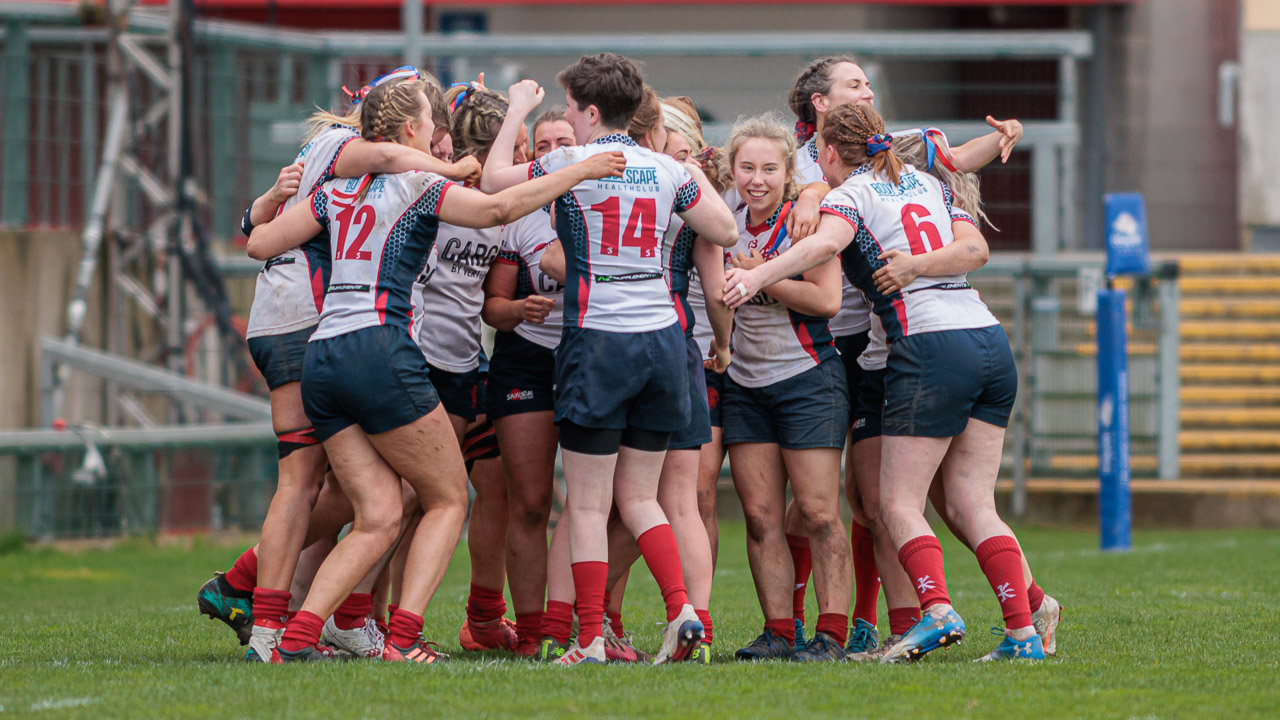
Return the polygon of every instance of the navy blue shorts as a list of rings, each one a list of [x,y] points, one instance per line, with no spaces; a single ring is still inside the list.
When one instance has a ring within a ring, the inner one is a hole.
[[[668,450],[696,449],[711,441],[711,427],[705,374],[699,344],[691,337],[686,337],[689,386],[690,412],[690,423],[684,428],[672,433],[669,441]]]
[[[253,361],[264,377],[269,390],[274,390],[283,385],[301,380],[304,360],[311,335],[318,326],[314,325],[287,334],[261,336],[248,339],[248,345]]]
[[[661,329],[638,333],[619,333],[579,328],[565,328],[556,356],[555,422],[568,420],[582,427],[600,429],[621,429],[632,428],[654,432],[674,432],[688,426],[690,417],[687,344],[679,323]]]
[[[726,376],[723,400],[724,443],[728,446],[736,443],[774,443],[785,449],[844,448],[849,420],[849,402],[843,364],[834,358],[791,378],[758,388],[747,388]]]
[[[720,373],[707,369],[703,366],[703,370],[706,389],[706,400],[708,405],[711,427],[723,428],[722,415],[722,402],[727,374]]]
[[[421,351],[404,329],[391,326],[376,326],[309,343],[305,356],[301,391],[305,413],[313,425],[320,440],[326,440],[352,424],[358,424],[366,434],[378,434],[410,424],[431,412],[441,403],[428,377],[429,369]]]
[[[869,343],[869,330],[858,333],[834,338],[834,343],[839,353],[845,369],[847,386],[850,395],[849,399],[851,407],[856,407],[856,397],[863,371],[857,360]]]
[[[883,416],[883,434],[887,436],[953,437],[962,433],[971,417],[1001,427],[1007,427],[1017,391],[1017,372],[1007,336],[999,325],[984,328],[928,332],[905,337],[891,345],[885,381],[885,402]]]
[[[489,419],[554,409],[555,351],[532,342],[513,332],[498,332],[495,339],[493,356],[490,360],[485,392],[486,400],[484,408]]]
[[[429,372],[428,377],[447,413],[460,417],[470,422],[474,421],[481,409],[479,394],[481,385],[478,369],[460,373],[444,370],[428,363]]]
[[[884,407],[886,368],[878,370],[863,370],[857,387],[853,392],[852,411],[851,444],[863,440],[882,436],[882,419]]]

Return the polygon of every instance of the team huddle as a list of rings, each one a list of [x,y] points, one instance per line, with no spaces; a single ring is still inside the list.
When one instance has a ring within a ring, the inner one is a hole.
[[[999,645],[982,659],[1041,659],[1054,653],[1061,606],[1035,583],[1017,540],[996,512],[994,489],[1018,381],[1008,338],[965,277],[989,257],[975,171],[1014,149],[1022,125],[987,117],[994,131],[955,148],[933,127],[887,133],[864,70],[850,57],[821,58],[802,70],[789,96],[794,132],[769,115],[738,120],[724,148],[708,146],[692,100],[657,95],[631,60],[609,53],[584,57],[558,74],[566,104],[527,121],[544,99],[537,82],[522,80],[502,95],[476,81],[448,89],[412,66],[399,68],[353,93],[347,114],[316,113],[300,155],[243,215],[249,255],[262,261],[247,333],[251,355],[269,385],[280,478],[257,544],[199,589],[199,609],[234,629],[249,661],[281,663],[356,657],[424,663],[448,660],[423,634],[424,617],[467,523],[472,580],[458,639],[464,651],[501,650],[562,665],[637,661],[711,663],[714,632],[711,596],[718,549],[716,486],[726,455],[746,519],[748,559],[765,624],[759,638],[734,653],[739,660],[907,662],[962,640],[967,628],[948,597],[941,547],[924,514],[927,501],[976,556],[1006,620]],[[653,656],[637,648],[620,615],[630,568],[641,556],[661,590],[668,625]],[[561,455],[567,496],[549,538],[557,450]],[[839,513],[842,457],[853,526],[848,534]],[[811,574],[820,615],[807,632],[804,598]],[[881,590],[887,599],[889,633],[881,639],[876,614]],[[482,322],[497,330],[489,358],[482,348]]]

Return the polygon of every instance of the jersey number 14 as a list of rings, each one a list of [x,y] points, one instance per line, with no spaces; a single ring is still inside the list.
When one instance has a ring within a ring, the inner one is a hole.
[[[623,230],[619,233],[620,221],[620,197],[613,196],[588,208],[602,215],[602,229],[601,254],[608,256],[618,256],[620,246],[639,247],[642,258],[655,258],[657,245],[656,216],[656,198],[635,198],[632,202],[631,212]]]

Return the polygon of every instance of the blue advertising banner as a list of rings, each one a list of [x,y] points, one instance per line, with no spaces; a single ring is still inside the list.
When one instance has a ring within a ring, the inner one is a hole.
[[[1106,276],[1113,277],[1124,275],[1144,275],[1150,272],[1149,248],[1144,197],[1139,193],[1113,193],[1104,196],[1106,219],[1106,247],[1107,251]]]
[[[1126,293],[1122,290],[1102,289],[1098,291],[1097,315],[1098,369],[1098,425],[1100,546],[1102,550],[1129,550],[1131,546],[1131,522],[1129,398],[1127,355],[1127,320],[1125,306]]]

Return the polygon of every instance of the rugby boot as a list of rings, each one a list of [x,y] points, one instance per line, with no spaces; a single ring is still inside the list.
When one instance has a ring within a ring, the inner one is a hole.
[[[791,660],[795,654],[795,650],[791,643],[785,638],[777,635],[770,629],[766,628],[763,633],[759,636],[749,645],[736,651],[735,658],[742,661],[753,661],[777,659],[784,660]]]
[[[1032,634],[1029,638],[1019,641],[1006,634],[1002,628],[992,628],[992,634],[1002,636],[1002,642],[990,653],[975,660],[975,662],[986,662],[1004,660],[1044,660],[1046,655],[1040,635]]]
[[[684,661],[697,644],[705,638],[705,629],[693,606],[686,603],[676,618],[668,623],[661,648],[653,661],[654,665],[663,664],[669,661]]]
[[[922,617],[903,637],[880,658],[880,663],[892,663],[913,662],[923,658],[928,653],[939,648],[958,644],[965,636],[965,623],[949,604],[938,604],[929,608]]]
[[[214,576],[202,586],[197,595],[198,608],[200,613],[224,623],[235,632],[241,646],[249,644],[253,622],[253,593],[237,590],[227,582],[222,572],[216,572]]]

